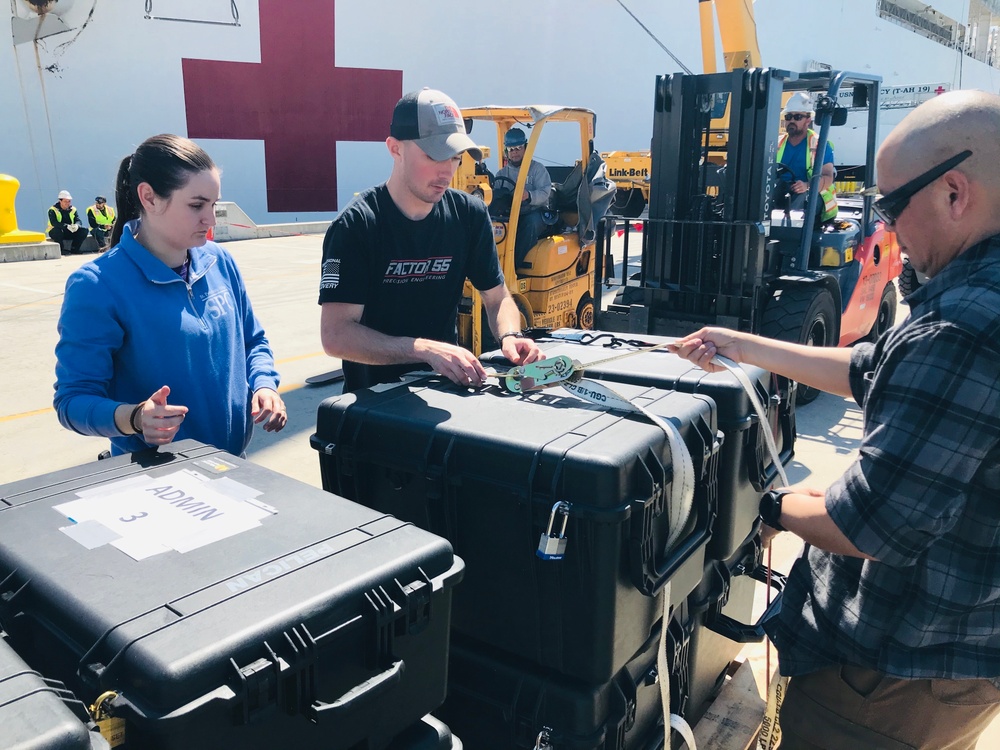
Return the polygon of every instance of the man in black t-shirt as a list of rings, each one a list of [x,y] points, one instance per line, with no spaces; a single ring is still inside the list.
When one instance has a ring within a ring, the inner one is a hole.
[[[481,160],[481,153],[466,133],[461,113],[453,101],[441,92],[426,89],[405,95],[395,107],[387,146],[394,163],[388,182],[360,193],[333,222],[325,237],[319,300],[322,307],[321,334],[325,353],[343,359],[346,392],[394,380],[407,371],[430,368],[461,385],[481,386],[487,374],[476,356],[456,344],[457,309],[466,277],[479,290],[493,331],[506,357],[515,364],[529,363],[544,357],[532,340],[520,337],[520,314],[503,280],[486,206],[479,199],[448,187],[465,150]]]

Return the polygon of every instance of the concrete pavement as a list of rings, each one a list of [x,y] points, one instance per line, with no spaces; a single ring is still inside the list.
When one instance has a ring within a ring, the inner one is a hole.
[[[92,461],[108,444],[103,438],[83,437],[61,428],[52,409],[57,320],[66,276],[93,256],[68,256],[55,259],[0,264],[0,341],[3,345],[0,397],[0,484]],[[310,386],[305,379],[338,367],[341,363],[324,355],[320,346],[318,292],[322,235],[303,235],[226,243],[242,270],[253,305],[270,338],[282,378],[281,392],[288,408],[289,421],[285,431],[274,435],[258,430],[248,452],[250,460],[317,487],[321,486],[318,456],[308,443],[314,430],[317,405],[325,398],[340,392],[340,383]],[[796,457],[788,468],[789,480],[823,488],[838,476],[852,459],[860,438],[861,412],[852,401],[824,394],[799,412]],[[787,570],[801,547],[786,533],[775,543],[775,568]],[[1000,747],[1000,721],[985,734],[979,748]],[[750,650],[756,664],[762,649]],[[906,315],[908,308],[900,306],[898,320]]]

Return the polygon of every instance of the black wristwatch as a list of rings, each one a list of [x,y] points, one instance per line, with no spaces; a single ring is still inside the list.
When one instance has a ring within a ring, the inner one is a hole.
[[[509,331],[500,335],[497,340],[498,344],[502,344],[505,338],[512,337],[519,338],[524,338],[523,332],[519,331]]]
[[[779,531],[785,531],[787,530],[780,522],[782,510],[782,502],[783,496],[792,492],[790,489],[782,489],[776,490],[772,489],[764,493],[759,504],[759,514],[762,521],[766,525]]]

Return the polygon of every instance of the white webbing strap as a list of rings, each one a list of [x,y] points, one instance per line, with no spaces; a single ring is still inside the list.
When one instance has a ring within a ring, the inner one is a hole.
[[[576,383],[565,382],[561,384],[564,389],[585,400],[610,408],[640,413],[665,430],[675,465],[675,475],[671,490],[671,502],[691,503],[693,499],[694,475],[692,458],[676,427],[668,421],[631,402],[601,382],[584,379]],[[669,727],[678,731],[691,750],[696,750],[691,728],[681,716],[670,713],[669,678],[670,673],[666,655],[670,604],[670,581],[663,587],[664,607],[657,661],[664,718],[665,748],[670,748]],[[755,411],[773,464],[783,487],[789,484],[764,407],[759,398],[755,388],[742,368],[736,362],[717,354],[711,362],[723,367],[733,375],[744,389]],[[769,683],[766,709],[758,739],[758,750],[774,750],[780,741],[779,715],[788,680],[776,672]],[[684,524],[679,524],[668,533],[667,547],[674,542]],[[676,457],[680,457],[682,463],[680,474],[681,482],[676,482]]]
[[[671,486],[670,508],[686,508],[687,512],[679,522],[671,525],[665,545],[666,551],[671,548],[685,526],[693,506],[695,479],[692,457],[677,428],[669,421],[630,401],[602,382],[583,379],[577,382],[564,382],[559,384],[566,390],[583,399],[608,408],[642,414],[663,430],[667,438],[674,470]],[[667,658],[668,632],[670,620],[671,585],[669,579],[662,588],[663,608],[660,637],[657,655],[657,669],[663,715],[666,750],[670,749],[670,727],[678,731],[691,750],[697,750],[690,725],[680,715],[670,713],[670,670]]]
[[[603,382],[584,379],[577,382],[566,381],[559,384],[566,390],[583,399],[604,407],[641,414],[663,430],[666,436],[670,450],[674,474],[671,484],[670,508],[687,509],[683,518],[669,528],[665,548],[669,549],[676,542],[688,519],[693,505],[695,482],[693,462],[691,455],[676,426],[669,421],[630,401]]]

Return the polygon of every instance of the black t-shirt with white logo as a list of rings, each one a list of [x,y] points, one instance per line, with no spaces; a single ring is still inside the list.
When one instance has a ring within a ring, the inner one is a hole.
[[[488,290],[503,282],[488,213],[482,200],[449,188],[424,220],[414,221],[401,214],[384,184],[362,192],[335,219],[326,234],[323,247],[323,266],[319,297],[319,303],[343,303],[364,305],[361,324],[387,335],[428,338],[455,344],[457,309],[466,277],[480,290]],[[413,364],[377,366],[344,361],[345,392],[383,382],[392,382],[405,372],[419,368]]]

